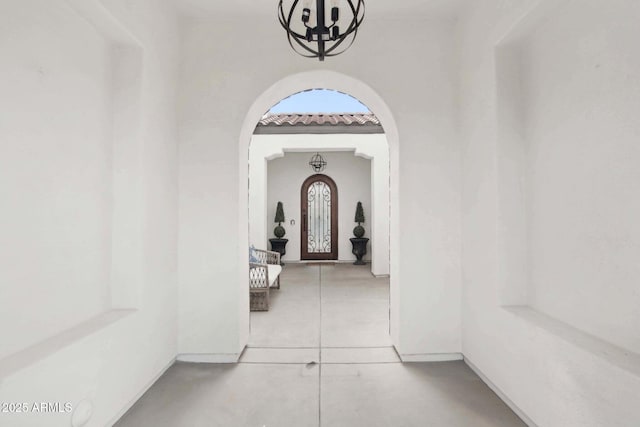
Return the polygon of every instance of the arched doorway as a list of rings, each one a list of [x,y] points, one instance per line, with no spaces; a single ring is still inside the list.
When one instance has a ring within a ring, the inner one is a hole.
[[[361,101],[371,109],[380,120],[388,143],[389,163],[389,208],[390,216],[389,229],[390,305],[389,313],[391,338],[393,343],[399,351],[401,326],[399,313],[400,303],[400,255],[398,251],[400,234],[399,209],[399,155],[400,147],[398,131],[393,115],[385,102],[371,87],[359,80],[334,71],[318,70],[291,75],[277,82],[259,96],[248,111],[241,130],[239,142],[239,191],[239,242],[249,242],[248,212],[249,198],[247,187],[249,176],[248,160],[251,138],[257,124],[266,111],[278,102],[292,94],[313,88],[327,88],[347,93]],[[238,343],[243,350],[249,338],[249,291],[247,286],[238,286],[239,304]],[[238,251],[239,269],[238,283],[245,284],[248,271],[245,245],[239,245]]]
[[[301,187],[301,245],[301,260],[338,260],[338,254],[338,194],[337,185],[328,175],[317,174],[311,176],[305,180]]]

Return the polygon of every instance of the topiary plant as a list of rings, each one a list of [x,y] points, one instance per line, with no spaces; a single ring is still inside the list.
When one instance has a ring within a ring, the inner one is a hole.
[[[357,204],[355,216],[355,221],[359,224],[353,229],[353,233],[356,238],[361,238],[363,237],[365,233],[365,229],[361,225],[361,223],[365,222],[364,212],[363,210],[362,203],[359,201]]]
[[[280,240],[286,234],[286,230],[280,224],[285,221],[285,219],[282,202],[278,201],[276,211],[274,222],[279,223],[274,229],[274,235]]]

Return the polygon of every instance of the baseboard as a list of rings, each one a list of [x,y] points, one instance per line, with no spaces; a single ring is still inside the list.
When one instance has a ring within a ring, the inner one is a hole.
[[[167,370],[175,363],[176,359],[172,358],[169,363],[162,368],[134,397],[127,403],[111,421],[108,425],[113,425],[129,411],[133,406],[149,389],[158,379],[164,375]]]
[[[424,362],[435,362],[452,361],[456,361],[463,360],[463,355],[460,353],[431,353],[427,354],[401,354],[399,355],[402,361],[407,363]]]
[[[241,353],[223,354],[211,354],[204,353],[200,354],[179,354],[176,358],[176,360],[181,362],[196,363],[205,363],[228,364],[232,364],[237,363],[240,357]]]
[[[494,384],[483,374],[481,370],[474,365],[469,359],[465,357],[464,361],[475,374],[479,376],[484,383],[529,427],[538,427],[529,417]]]

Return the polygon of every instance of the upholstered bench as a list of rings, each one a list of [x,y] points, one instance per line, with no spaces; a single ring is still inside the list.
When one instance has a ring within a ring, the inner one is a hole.
[[[280,254],[276,252],[252,248],[251,246],[249,254],[249,273],[250,307],[250,311],[268,311],[270,302],[270,288],[280,289],[280,274],[282,270],[280,263]]]

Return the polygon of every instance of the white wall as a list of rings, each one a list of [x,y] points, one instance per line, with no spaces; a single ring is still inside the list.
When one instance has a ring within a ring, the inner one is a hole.
[[[254,35],[239,35],[229,44],[216,42],[246,23],[242,21],[224,21],[202,18],[184,22],[184,32],[179,111],[180,121],[180,352],[210,357],[237,355],[246,341],[248,322],[245,306],[248,299],[240,255],[246,256],[245,194],[246,182],[239,182],[248,159],[248,150],[238,159],[238,145],[243,122],[253,103],[274,84],[294,74],[310,70],[333,70],[359,80],[375,90],[393,112],[400,142],[391,156],[397,155],[399,178],[391,184],[399,189],[394,221],[410,232],[398,236],[398,246],[390,249],[398,258],[397,266],[391,265],[391,280],[400,283],[392,297],[399,314],[392,321],[396,345],[402,354],[460,353],[460,176],[459,149],[454,134],[454,88],[453,23],[446,20],[420,21],[408,26],[405,22],[367,22],[349,54],[321,63],[297,57],[284,42],[281,28],[271,22],[254,22],[252,34],[261,34],[261,48],[256,51]],[[355,90],[343,89],[357,96]],[[237,52],[253,52],[246,56]]]
[[[585,1],[578,5],[572,4],[559,10],[523,42],[523,89],[526,102],[526,131],[528,146],[529,217],[531,254],[530,302],[535,308],[599,337],[640,354],[640,290],[637,283],[640,272],[640,146],[638,138],[640,134],[640,59],[635,41],[640,40],[640,28],[637,24],[640,8],[630,2],[612,1],[604,9],[599,1]]]
[[[638,17],[638,5],[631,1],[598,2],[594,1],[496,1],[470,4],[459,23],[461,106],[460,124],[463,147],[463,299],[463,351],[466,361],[480,371],[500,394],[523,413],[530,423],[542,426],[634,426],[640,417],[635,397],[640,390],[640,357],[637,351],[638,295],[630,283],[637,274],[638,234],[633,218],[637,216],[638,203],[630,194],[638,175],[633,165],[638,158],[638,151],[631,142],[638,129],[632,114],[638,110],[638,81],[640,70],[632,40],[638,39],[633,17]]]
[[[254,23],[264,48],[255,51],[253,36],[235,38],[232,45],[217,42],[245,22],[185,19],[179,88],[180,157],[179,241],[174,80],[177,30],[162,1],[31,0],[1,4],[0,85],[0,129],[3,251],[0,287],[2,324],[14,327],[5,339],[0,374],[0,401],[93,401],[93,425],[107,425],[180,353],[222,361],[237,357],[248,331],[240,265],[237,254],[246,253],[238,187],[245,185],[237,156],[240,132],[250,106],[276,82],[307,70],[334,70],[369,84],[392,111],[400,143],[391,153],[399,160],[395,218],[404,231],[394,248],[399,263],[392,265],[394,342],[405,359],[460,352],[504,396],[539,426],[634,426],[640,418],[636,397],[640,393],[637,276],[638,235],[637,170],[637,127],[639,65],[636,52],[638,4],[630,0],[588,1],[524,0],[470,2],[455,34],[452,21],[368,22],[350,53],[321,64],[294,56],[283,41],[281,29],[271,23]],[[6,421],[12,425],[41,425],[41,417],[20,415]],[[47,417],[47,425],[69,425],[68,413]],[[454,131],[458,82],[461,148]],[[178,295],[176,246],[180,253]],[[461,57],[452,57],[457,42]],[[452,79],[459,64],[459,81]]]
[[[371,210],[371,161],[355,156],[353,152],[320,152],[328,164],[326,170],[321,173],[330,177],[335,181],[338,192],[338,260],[355,260],[349,238],[353,236],[355,208],[358,201],[362,202],[366,220]],[[310,157],[315,153],[297,153],[287,152],[284,157],[268,161],[267,224],[275,225],[273,221],[278,200],[283,202],[286,220],[283,226],[287,231],[287,253],[283,260],[300,260],[301,242],[300,244],[301,222],[300,210],[301,186],[305,179],[314,174],[308,164]],[[369,237],[370,226],[365,220],[365,237]],[[371,251],[369,247],[364,260],[371,260]],[[295,220],[295,226],[290,225],[290,220]],[[269,237],[275,237],[270,228]]]
[[[93,415],[88,425],[110,425],[173,360],[177,351],[177,156],[175,116],[175,85],[177,25],[171,11],[160,1],[30,0],[1,3],[0,84],[3,95],[0,99],[1,183],[3,206],[0,227],[3,242],[0,286],[5,352],[11,353],[0,362],[0,402],[70,402],[75,409],[81,400],[92,401]],[[2,414],[1,425],[42,426],[43,414]],[[47,426],[70,426],[71,413],[46,415]]]
[[[108,41],[71,10],[57,2],[25,1],[21,7],[3,11],[0,26],[0,39],[12,41],[1,44],[0,96],[0,192],[2,199],[0,218],[3,245],[0,249],[0,281],[3,285],[0,300],[0,324],[12,326],[13,333],[5,335],[0,342],[0,358],[23,349],[106,310],[110,304],[109,286],[111,261],[112,159],[112,50]]]

